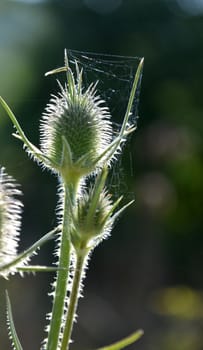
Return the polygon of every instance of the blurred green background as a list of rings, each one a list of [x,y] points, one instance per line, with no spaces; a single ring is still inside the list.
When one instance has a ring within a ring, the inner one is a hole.
[[[121,165],[123,182],[127,187],[126,193],[135,196],[135,203],[121,219],[114,230],[111,238],[96,249],[91,260],[85,284],[85,299],[80,300],[79,311],[80,316],[75,327],[73,349],[85,349],[94,348],[119,339],[138,328],[145,329],[145,336],[131,349],[146,350],[203,350],[203,280],[202,276],[203,260],[203,180],[203,97],[203,0],[197,0],[31,0],[17,1],[1,0],[0,7],[0,93],[13,110],[32,141],[37,144],[39,140],[38,130],[40,117],[51,93],[57,91],[55,77],[45,78],[43,73],[63,64],[63,51],[65,47],[78,50],[112,54],[146,57],[140,98],[138,128],[128,144]],[[10,121],[1,108],[0,113],[0,164],[22,184],[24,211],[21,250],[56,225],[55,212],[57,179],[33,163],[22,150],[20,142],[11,136],[13,129]],[[38,274],[37,276],[15,277],[9,281],[0,281],[0,350],[7,350],[11,348],[6,332],[4,289],[8,289],[11,297],[17,329],[25,350],[35,350],[40,348],[40,343],[44,336],[45,314],[51,307],[51,298],[47,298],[53,274]],[[33,263],[51,264],[54,245],[51,243],[42,248],[38,258],[33,259]]]

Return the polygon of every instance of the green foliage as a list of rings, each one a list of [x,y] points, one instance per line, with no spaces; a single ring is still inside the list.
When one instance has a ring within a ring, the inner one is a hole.
[[[16,129],[14,136],[21,140],[26,151],[42,168],[46,168],[57,174],[60,184],[58,212],[58,226],[40,239],[24,252],[18,255],[15,244],[18,237],[20,224],[21,202],[15,199],[14,195],[19,194],[18,190],[11,184],[13,180],[6,175],[0,178],[0,254],[1,260],[0,273],[8,278],[10,274],[28,272],[57,270],[56,280],[53,284],[53,299],[52,312],[48,315],[47,336],[43,343],[43,350],[65,350],[69,349],[78,300],[80,296],[87,263],[94,248],[105,238],[109,236],[115,221],[126,208],[130,205],[132,201],[118,209],[122,196],[114,201],[111,197],[106,181],[111,164],[117,160],[117,155],[122,152],[127,136],[135,130],[135,125],[130,122],[130,117],[133,103],[143,68],[143,58],[140,62],[133,83],[122,126],[116,136],[113,130],[110,113],[97,93],[95,84],[91,84],[85,91],[83,87],[82,74],[76,62],[76,79],[69,65],[67,54],[65,50],[65,66],[47,73],[47,75],[65,71],[68,78],[64,89],[59,82],[60,93],[52,98],[46,109],[41,122],[41,145],[40,149],[29,141],[13,113],[1,96],[0,102]],[[28,261],[35,251],[53,237],[57,243],[57,250],[56,254],[58,259],[56,267],[36,266],[29,265]],[[7,306],[9,333],[15,350],[22,350],[14,325],[9,297],[7,293]],[[118,350],[138,340],[144,332],[138,331],[123,340],[101,349],[105,350]],[[15,251],[7,262],[6,251],[12,243],[15,247]],[[11,233],[4,234],[7,228],[11,228]]]
[[[8,328],[9,332],[9,336],[12,342],[12,346],[14,350],[23,350],[23,349],[21,345],[18,337],[16,331],[13,319],[11,305],[9,297],[7,291],[6,294],[7,310]]]

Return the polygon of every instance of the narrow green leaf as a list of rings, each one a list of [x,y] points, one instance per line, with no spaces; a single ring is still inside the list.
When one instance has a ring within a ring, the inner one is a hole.
[[[2,97],[0,95],[0,102],[5,111],[8,115],[17,131],[19,135],[17,138],[19,138],[25,145],[31,153],[32,154],[40,161],[44,161],[44,157],[42,152],[28,140],[23,131],[15,116],[10,108]]]
[[[20,254],[12,261],[7,264],[0,267],[0,272],[2,272],[6,270],[8,270],[16,266],[27,259],[28,258],[39,248],[48,241],[54,237],[54,235],[59,228],[58,227],[56,228],[45,235],[36,242],[30,247],[26,250]]]
[[[123,196],[120,196],[115,202],[112,206],[111,210],[106,214],[106,217],[105,215],[103,219],[103,223],[104,225],[106,221],[110,218],[114,211],[117,207],[123,198]]]
[[[60,73],[63,72],[65,72],[70,68],[66,67],[61,67],[54,69],[45,73],[45,76],[47,76]]]
[[[62,138],[62,143],[63,147],[62,152],[62,157],[61,166],[64,167],[71,168],[72,166],[72,155],[71,148],[67,140],[63,135]]]
[[[112,220],[115,221],[115,219],[117,219],[125,209],[127,209],[133,202],[134,204],[134,200],[132,200],[125,205],[112,216]]]
[[[93,195],[92,200],[90,204],[90,208],[89,208],[86,220],[87,222],[90,221],[95,214],[100,195],[104,187],[106,179],[108,174],[108,170],[107,167],[104,167],[101,172],[98,176],[95,183]]]
[[[89,162],[89,158],[90,160],[91,158],[94,153],[93,150],[91,153],[91,151],[83,155],[78,159],[74,162],[74,165],[78,167],[87,167]]]
[[[55,272],[61,270],[65,270],[65,268],[56,267],[52,266],[46,266],[34,265],[31,265],[27,266],[17,267],[17,271],[22,272],[29,272],[33,273],[38,272]]]
[[[105,159],[107,163],[110,158],[111,160],[111,158],[121,143],[124,137],[127,136],[136,130],[136,128],[135,126],[131,126],[125,130],[124,131],[122,134],[120,132],[119,134],[110,144],[96,159],[91,165],[94,166],[98,163],[103,159]]]
[[[138,340],[144,334],[143,330],[138,330],[129,336],[119,341],[107,346],[97,349],[98,350],[120,350],[132,344]]]
[[[126,111],[124,119],[120,133],[121,136],[124,132],[125,132],[126,128],[128,122],[132,107],[135,95],[140,78],[140,77],[142,73],[144,61],[144,58],[142,58],[137,69],[133,83],[133,84],[130,95]]]
[[[66,69],[67,80],[68,86],[68,90],[70,94],[72,97],[73,99],[74,95],[74,88],[75,82],[74,78],[73,73],[69,65],[67,50],[65,48],[64,53],[64,61]]]
[[[13,319],[11,305],[10,301],[7,290],[6,292],[6,296],[7,312],[7,317],[9,333],[9,336],[12,342],[12,346],[14,350],[23,350],[23,349],[20,342],[18,337],[16,331]]]
[[[142,58],[137,69],[133,83],[128,102],[127,107],[122,125],[121,129],[118,136],[114,139],[108,147],[99,156],[95,161],[95,163],[99,163],[98,162],[106,157],[106,161],[108,161],[114,154],[120,145],[124,138],[126,136],[133,132],[136,128],[137,127],[132,125],[128,127],[128,123],[132,108],[133,103],[137,88],[142,72],[144,61],[144,59]]]

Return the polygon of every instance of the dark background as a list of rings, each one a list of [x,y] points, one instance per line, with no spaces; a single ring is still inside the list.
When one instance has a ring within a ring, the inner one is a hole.
[[[85,284],[85,299],[80,300],[78,323],[75,327],[73,349],[93,349],[121,338],[138,328],[145,329],[145,336],[130,348],[144,350],[203,350],[203,344],[203,280],[202,276],[203,260],[203,237],[202,233],[203,217],[203,143],[202,139],[203,123],[203,2],[199,0],[94,0],[0,1],[0,93],[15,112],[32,142],[38,144],[39,138],[38,130],[40,117],[51,93],[57,91],[55,77],[45,78],[43,73],[63,64],[63,51],[65,47],[78,50],[121,55],[145,57],[145,62],[140,99],[138,129],[127,145],[121,165],[120,189],[127,188],[124,194],[135,197],[135,202],[122,217],[109,240],[104,242],[93,254]],[[0,113],[0,164],[6,167],[8,173],[14,176],[22,186],[24,206],[23,229],[20,249],[24,249],[56,224],[55,213],[57,179],[33,163],[22,150],[20,142],[11,136],[13,129],[9,120],[1,108]],[[7,350],[11,348],[6,332],[5,305],[4,289],[8,289],[11,297],[16,327],[25,350],[35,350],[40,348],[40,343],[44,336],[45,314],[51,309],[51,298],[47,297],[54,274],[40,274],[36,276],[14,277],[9,281],[0,281],[0,350]],[[49,243],[32,263],[51,264],[54,245]]]

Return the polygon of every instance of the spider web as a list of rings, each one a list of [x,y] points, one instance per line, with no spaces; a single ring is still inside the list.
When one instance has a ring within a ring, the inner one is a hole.
[[[92,82],[97,82],[97,92],[105,102],[109,109],[112,117],[113,126],[115,134],[120,130],[121,126],[126,110],[134,78],[141,58],[137,57],[127,57],[103,54],[98,54],[73,50],[67,50],[70,66],[74,71],[76,62],[81,70],[83,68],[83,84],[86,89]],[[123,194],[131,199],[135,196],[129,191],[127,183],[127,177],[125,168],[123,164],[123,151],[114,163],[109,176],[109,181],[108,185],[113,195],[117,197]],[[135,125],[137,124],[137,119],[138,107],[141,83],[141,78],[140,78],[133,102],[129,123]],[[132,159],[132,154],[130,150],[130,143],[131,137],[129,138],[125,147],[125,158],[128,152],[128,156],[131,176],[133,176]]]

